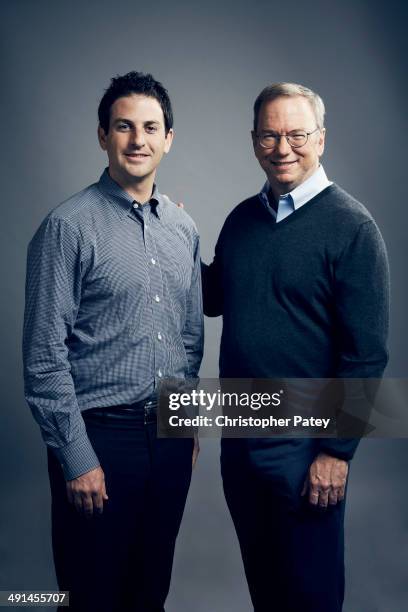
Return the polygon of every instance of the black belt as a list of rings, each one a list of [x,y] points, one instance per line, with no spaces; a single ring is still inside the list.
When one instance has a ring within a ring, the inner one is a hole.
[[[149,422],[155,422],[157,417],[157,408],[158,404],[156,396],[152,396],[144,400],[130,404],[122,404],[114,406],[88,409],[83,411],[82,413],[84,420],[102,421],[104,422],[112,420],[117,421],[143,421],[145,424]]]

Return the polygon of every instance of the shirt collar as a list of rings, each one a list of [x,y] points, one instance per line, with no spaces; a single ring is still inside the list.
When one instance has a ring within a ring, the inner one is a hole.
[[[291,196],[295,211],[327,187],[333,183],[328,180],[327,176],[323,168],[323,166],[319,165],[318,169],[304,182],[287,194],[280,197],[286,197]],[[260,194],[261,199],[268,208],[271,209],[268,198],[268,193],[270,189],[269,181],[267,181],[262,188]]]
[[[108,199],[112,203],[123,211],[128,214],[132,212],[132,205],[137,201],[117,183],[109,176],[108,168],[105,168],[98,183],[98,186],[103,193]],[[152,194],[149,202],[151,205],[151,210],[160,218],[163,211],[164,203],[163,197],[159,192],[156,184],[154,184]]]

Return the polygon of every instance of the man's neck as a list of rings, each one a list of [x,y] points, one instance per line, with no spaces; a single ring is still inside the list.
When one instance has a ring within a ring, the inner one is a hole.
[[[275,185],[277,184],[272,184],[269,182],[270,187],[270,191],[272,194],[274,199],[278,202],[280,197],[289,193],[294,189],[295,189],[297,185],[293,185],[292,183]]]
[[[155,174],[154,174],[139,181],[134,180],[132,181],[126,181],[121,177],[115,176],[117,175],[112,176],[111,170],[109,168],[109,174],[112,179],[125,191],[130,195],[133,199],[142,204],[150,200],[153,191]]]
[[[310,174],[303,179],[301,183],[282,183],[282,184],[271,182],[267,176],[270,185],[270,189],[277,202],[281,196],[286,195],[290,193],[299,186],[307,181],[318,172],[317,171],[320,167],[320,163]]]

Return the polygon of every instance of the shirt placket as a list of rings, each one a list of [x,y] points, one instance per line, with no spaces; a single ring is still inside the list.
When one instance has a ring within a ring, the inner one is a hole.
[[[143,221],[143,229],[145,250],[150,289],[150,298],[152,309],[152,339],[155,379],[155,386],[166,374],[165,370],[166,362],[166,340],[163,325],[165,318],[166,305],[165,300],[168,299],[164,292],[161,267],[162,263],[158,257],[155,239],[154,220],[151,211],[150,205],[143,205],[141,209]]]

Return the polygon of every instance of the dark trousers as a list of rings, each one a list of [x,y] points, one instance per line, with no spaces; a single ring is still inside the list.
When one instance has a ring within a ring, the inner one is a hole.
[[[66,486],[60,465],[49,451],[49,471],[52,499],[52,542],[57,579],[60,590],[70,590],[70,610],[77,612],[163,612],[169,588],[175,543],[181,521],[190,482],[193,444],[193,439],[157,439],[155,420],[145,424],[141,418],[136,421],[92,420],[85,411],[84,418],[89,438],[104,470],[109,499],[105,504],[103,514],[89,519],[82,516],[67,501]]]
[[[315,442],[311,440],[266,440],[257,441],[235,440],[223,440],[221,458],[224,492],[238,537],[246,575],[255,612],[341,612],[344,595],[344,502],[326,509],[314,508],[300,494],[307,471],[316,454]]]

